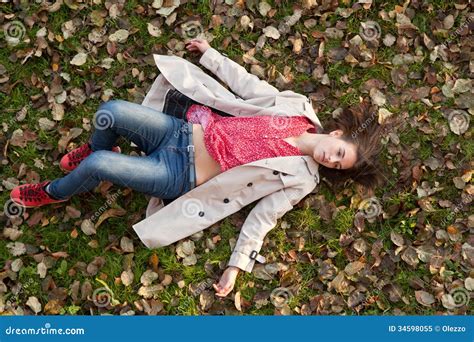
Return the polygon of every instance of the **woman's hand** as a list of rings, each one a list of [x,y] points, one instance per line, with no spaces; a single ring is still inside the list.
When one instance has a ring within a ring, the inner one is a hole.
[[[208,42],[206,40],[202,39],[196,39],[193,39],[186,44],[186,48],[190,51],[199,51],[203,54],[210,46]]]
[[[216,295],[220,297],[224,297],[228,295],[232,290],[235,284],[235,281],[238,274],[240,270],[239,268],[233,266],[229,266],[224,272],[220,279],[218,284],[213,284],[213,286],[216,291]]]

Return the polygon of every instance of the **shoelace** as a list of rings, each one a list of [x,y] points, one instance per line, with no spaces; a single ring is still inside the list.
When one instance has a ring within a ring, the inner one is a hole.
[[[79,148],[75,151],[72,151],[71,154],[70,163],[77,164],[80,162],[92,152],[93,151],[89,148],[88,144],[85,144]]]
[[[44,192],[43,186],[47,183],[45,182],[41,182],[43,183],[35,184],[30,184],[20,188],[20,198],[21,200],[32,201],[39,201],[42,199],[49,198],[49,197],[45,191]]]

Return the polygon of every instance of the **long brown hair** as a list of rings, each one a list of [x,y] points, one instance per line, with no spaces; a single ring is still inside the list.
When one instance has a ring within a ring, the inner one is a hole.
[[[341,129],[343,132],[342,139],[357,146],[357,160],[353,167],[341,170],[330,168],[320,165],[319,171],[322,176],[334,186],[339,186],[345,184],[349,179],[362,186],[367,190],[372,192],[377,187],[383,185],[385,179],[379,158],[382,148],[380,141],[382,133],[385,127],[377,123],[377,113],[374,107],[371,107],[367,101],[361,103],[350,108],[344,108],[338,116],[330,119],[324,125],[322,133],[327,134],[334,130]]]

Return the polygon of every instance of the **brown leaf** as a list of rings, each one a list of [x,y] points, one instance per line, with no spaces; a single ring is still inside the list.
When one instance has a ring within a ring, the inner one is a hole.
[[[344,270],[347,275],[352,275],[357,273],[362,269],[364,268],[365,264],[365,263],[359,261],[356,261],[349,263],[345,268]]]
[[[44,214],[42,211],[38,211],[34,213],[27,221],[28,226],[31,227],[37,225],[41,220]]]
[[[402,235],[394,231],[393,230],[390,234],[391,240],[395,245],[399,246],[403,246],[404,244],[404,239]]]
[[[70,236],[75,239],[76,237],[77,239],[78,233],[78,232],[76,228],[75,228],[71,231]]]
[[[58,142],[58,151],[63,154],[66,150],[67,145],[68,145],[71,140],[77,137],[82,133],[83,129],[74,127],[69,130],[65,131],[63,130],[59,130],[59,132],[62,136]]]
[[[241,295],[240,291],[237,291],[235,295],[234,302],[235,306],[238,311],[242,312],[241,301]]]
[[[77,209],[72,206],[68,205],[67,207],[66,205],[66,211],[68,215],[72,218],[79,218],[81,215],[81,211]]]
[[[412,246],[408,246],[403,252],[401,256],[402,260],[413,267],[417,267],[416,266],[419,262],[418,255],[416,251]]]
[[[419,303],[425,306],[430,307],[435,301],[435,299],[433,295],[425,291],[421,290],[419,291],[415,291],[415,297],[418,302]]]
[[[96,257],[95,257],[93,261],[88,264],[86,269],[88,274],[93,276],[97,274],[100,268],[104,266],[106,261],[104,257],[100,256]]]
[[[60,301],[56,299],[52,299],[46,304],[44,308],[44,312],[47,314],[54,315],[59,315],[62,308],[61,302]]]
[[[95,224],[95,229],[96,229],[107,219],[113,217],[120,217],[126,214],[126,210],[122,208],[111,208],[104,212],[99,218]]]
[[[159,258],[156,253],[154,253],[150,256],[149,261],[149,265],[152,267],[154,272],[158,273],[158,270]]]
[[[55,257],[53,258],[58,258],[62,257],[65,258],[69,257],[69,254],[66,252],[62,251],[58,251],[58,252],[51,253],[51,256]]]

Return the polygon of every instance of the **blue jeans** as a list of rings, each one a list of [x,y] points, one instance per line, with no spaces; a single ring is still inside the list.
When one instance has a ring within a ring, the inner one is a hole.
[[[64,177],[53,180],[49,188],[52,196],[57,199],[64,199],[74,195],[92,190],[102,181],[106,181],[163,199],[174,199],[191,190],[189,166],[189,157],[187,145],[191,144],[187,130],[189,123],[183,120],[163,113],[148,107],[122,100],[111,100],[100,105],[94,117],[93,133],[90,142],[93,153],[86,158],[72,171]],[[111,151],[120,135],[137,145],[140,150],[144,152],[146,156],[132,156],[118,153]]]

